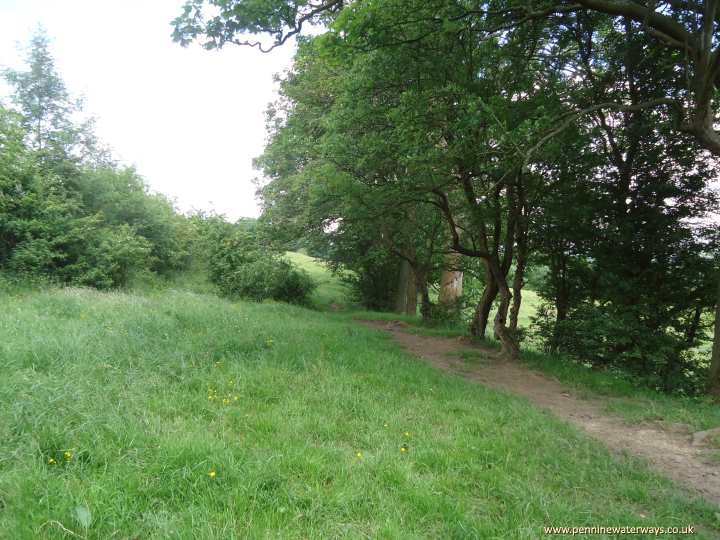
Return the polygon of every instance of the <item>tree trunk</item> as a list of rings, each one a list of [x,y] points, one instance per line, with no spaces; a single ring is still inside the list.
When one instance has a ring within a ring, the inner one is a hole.
[[[398,278],[395,301],[394,304],[394,312],[401,314],[405,314],[407,307],[407,292],[409,279],[411,272],[410,264],[404,259],[402,259],[400,269],[398,274]]]
[[[516,270],[516,274],[513,281],[512,296],[512,304],[510,308],[510,322],[509,327],[511,331],[516,331],[518,327],[518,322],[522,299],[522,295],[521,291],[524,284],[522,276],[519,272],[519,270]]]
[[[484,339],[486,335],[487,326],[492,305],[498,294],[498,287],[486,263],[485,265],[485,286],[482,297],[476,307],[475,312],[470,327],[470,332],[472,336],[482,339]]]
[[[494,332],[501,344],[501,353],[507,358],[511,360],[515,360],[519,359],[520,353],[518,344],[510,329],[506,325],[507,313],[512,299],[512,295],[509,288],[506,283],[499,283],[500,304],[494,320]]]
[[[456,252],[451,252],[445,258],[445,268],[441,274],[439,299],[438,300],[440,305],[450,308],[458,306],[463,292],[463,272],[461,269],[462,255]]]
[[[698,330],[700,326],[702,314],[702,308],[699,304],[695,309],[692,319],[686,329],[685,334],[685,341],[689,346],[693,345],[696,339]]]
[[[508,286],[506,277],[502,272],[498,263],[494,260],[490,260],[489,265],[498,287],[500,296],[500,303],[494,321],[493,327],[495,335],[501,344],[501,354],[511,360],[515,360],[519,359],[520,353],[519,347],[515,338],[511,331],[506,325],[507,315],[512,299],[512,294]]]
[[[515,274],[513,280],[512,305],[510,311],[510,328],[513,332],[517,331],[519,314],[521,306],[522,298],[521,292],[524,285],[524,278],[527,262],[526,249],[519,247],[518,251]]]
[[[559,327],[561,322],[566,320],[568,315],[570,304],[570,298],[568,280],[567,257],[564,252],[564,247],[561,245],[553,244],[551,249],[553,250],[550,260],[550,282],[552,286],[555,311],[555,323],[553,329],[553,336],[545,345],[546,352],[553,352],[557,351],[559,342]]]
[[[522,171],[518,171],[518,178],[517,194],[518,200],[518,218],[516,237],[517,246],[516,253],[516,268],[513,280],[513,291],[512,306],[510,312],[510,330],[515,336],[518,326],[518,321],[522,298],[522,291],[528,256],[528,242],[529,212],[524,187],[521,181],[522,175]]]
[[[556,323],[566,320],[568,315],[569,307],[569,296],[565,287],[563,287],[556,292],[555,302],[556,314]]]
[[[427,280],[424,276],[418,279],[418,283],[420,290],[421,301],[421,305],[420,310],[422,318],[427,321],[431,318],[432,312],[432,305],[430,300],[428,284]]]
[[[720,278],[718,281],[718,294],[716,299],[716,303],[714,327],[714,337],[711,360],[711,364],[708,382],[708,392],[720,400]]]
[[[417,313],[417,278],[410,268],[407,278],[406,295],[405,314],[415,316]]]

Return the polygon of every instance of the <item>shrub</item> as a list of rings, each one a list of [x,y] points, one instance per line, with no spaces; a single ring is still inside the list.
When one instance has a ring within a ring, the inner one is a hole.
[[[100,167],[92,169],[84,169],[78,176],[76,185],[83,210],[87,213],[101,215],[104,223],[109,226],[118,227],[125,224],[130,226],[136,234],[149,242],[151,270],[165,275],[187,268],[189,264],[187,220],[177,213],[171,201],[162,195],[150,192],[143,178],[132,168]]]
[[[392,310],[397,285],[400,265],[399,261],[385,250],[374,247],[364,247],[357,253],[338,252],[333,254],[334,258],[331,262],[331,268],[350,289],[353,300],[367,309],[383,311]]]
[[[624,371],[649,386],[661,390],[690,394],[698,392],[699,373],[704,372],[697,359],[688,349],[688,344],[679,336],[644,323],[641,313],[628,306],[616,306],[608,303],[602,304],[583,303],[570,311],[566,320],[556,321],[551,306],[543,304],[534,320],[534,336],[540,340],[547,352],[560,352],[576,360],[600,368]]]
[[[104,227],[94,230],[83,250],[79,255],[76,262],[61,269],[60,275],[65,277],[65,281],[78,285],[89,286],[101,289],[124,287],[128,285],[132,274],[149,269],[151,246],[150,242],[135,233],[130,226],[124,224],[113,228]]]
[[[17,240],[6,265],[8,272],[27,278],[44,276],[58,282],[106,289],[127,286],[131,273],[148,269],[151,247],[149,241],[139,236],[129,225],[107,226],[98,215],[76,217],[62,205],[48,205],[29,219],[12,222]]]
[[[0,271],[25,279],[45,278],[57,282],[105,288],[127,286],[131,274],[151,271],[166,275],[187,268],[190,263],[189,241],[190,229],[188,220],[177,212],[171,200],[151,191],[134,169],[118,166],[100,146],[88,124],[77,124],[74,117],[80,110],[66,92],[62,80],[54,70],[45,35],[39,34],[33,39],[28,71],[7,71],[4,76],[15,90],[12,98],[18,110],[12,111],[0,104]],[[28,105],[39,101],[45,104],[39,108]]]
[[[260,301],[267,299],[299,304],[307,303],[309,295],[314,289],[316,285],[304,271],[294,268],[290,262],[278,257],[265,255],[240,266],[232,272],[223,276],[218,284],[225,295]]]
[[[222,234],[217,236],[210,250],[209,270],[211,281],[217,285],[223,295],[233,297],[261,301],[268,299],[298,304],[305,304],[316,285],[307,273],[297,268],[278,254],[261,247],[256,237],[249,231],[239,230],[231,234]]]

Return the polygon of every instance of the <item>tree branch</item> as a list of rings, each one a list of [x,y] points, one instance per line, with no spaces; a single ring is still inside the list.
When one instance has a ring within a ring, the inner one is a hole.
[[[663,105],[682,110],[682,106],[678,101],[668,98],[660,98],[632,105],[626,105],[610,102],[606,103],[602,103],[588,107],[574,113],[570,113],[566,120],[562,121],[558,126],[550,131],[545,135],[525,153],[523,164],[523,169],[526,169],[528,164],[534,153],[538,151],[545,143],[569,127],[576,120],[583,115],[604,109],[610,109],[629,112],[651,108]],[[563,117],[559,117],[554,123],[560,122]]]
[[[699,46],[695,37],[684,26],[668,16],[650,9],[639,3],[625,0],[578,0],[578,3],[587,8],[611,15],[624,16],[652,28],[677,42],[683,43],[694,52],[698,50]]]

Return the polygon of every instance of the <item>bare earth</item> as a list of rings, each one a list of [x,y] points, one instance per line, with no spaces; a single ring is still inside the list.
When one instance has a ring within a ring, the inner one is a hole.
[[[604,410],[604,402],[599,399],[581,399],[572,395],[572,390],[557,381],[520,364],[503,360],[495,350],[483,348],[470,344],[467,340],[415,335],[406,331],[407,325],[401,322],[363,321],[363,325],[387,331],[406,349],[431,365],[485,385],[525,397],[531,402],[578,427],[616,452],[625,452],[645,459],[659,472],[692,491],[698,492],[707,500],[720,505],[720,466],[711,463],[708,458],[710,450],[700,445],[693,445],[691,434],[654,425],[629,425],[620,418],[608,415]],[[464,351],[482,352],[484,362],[468,364],[458,354]]]

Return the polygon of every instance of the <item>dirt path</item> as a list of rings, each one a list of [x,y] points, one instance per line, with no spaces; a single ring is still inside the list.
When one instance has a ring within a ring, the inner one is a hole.
[[[536,405],[575,425],[617,452],[625,452],[647,459],[656,470],[680,484],[698,492],[708,500],[720,505],[720,466],[710,463],[707,458],[709,449],[693,445],[689,434],[675,433],[657,426],[639,425],[628,425],[620,418],[611,416],[603,411],[604,402],[598,399],[581,399],[573,396],[570,389],[555,380],[522,365],[501,360],[496,351],[477,347],[463,340],[415,335],[406,331],[407,326],[403,323],[379,321],[365,321],[361,324],[387,331],[407,350],[434,366],[494,388],[501,389],[526,398]],[[462,352],[473,354],[482,353],[483,362],[469,364],[460,357]]]

